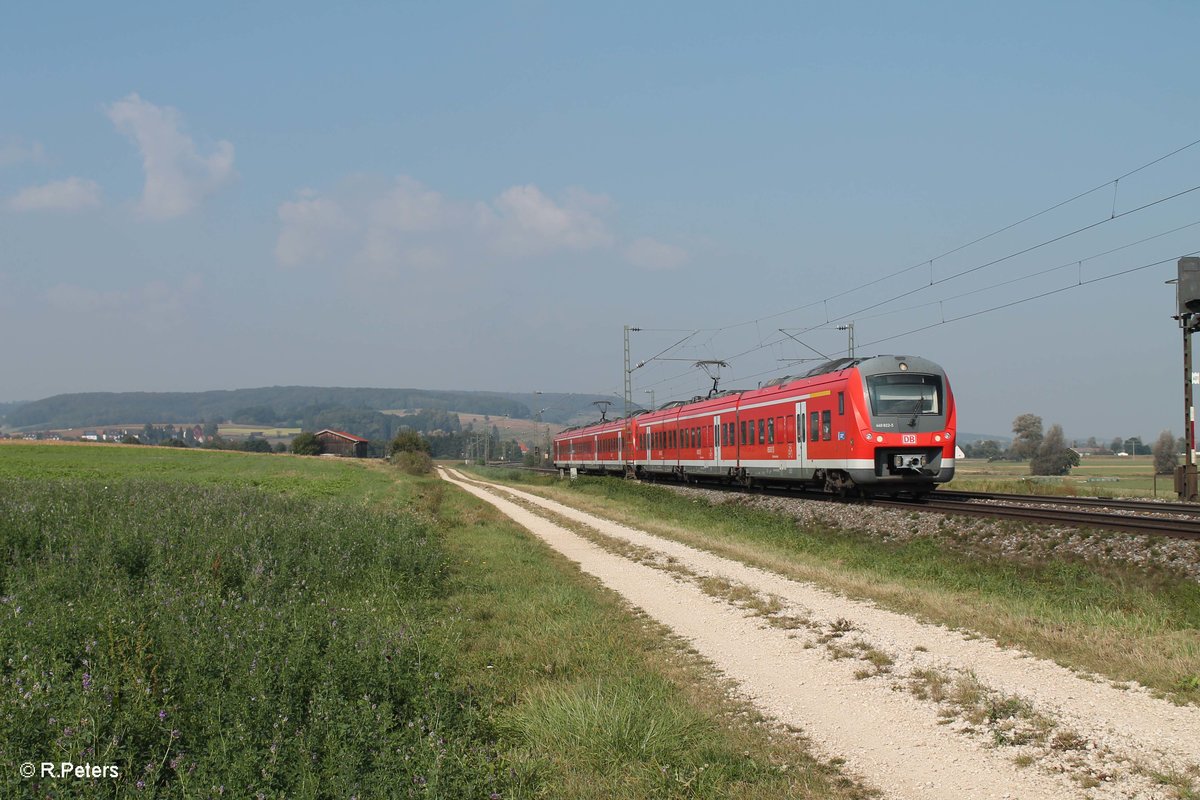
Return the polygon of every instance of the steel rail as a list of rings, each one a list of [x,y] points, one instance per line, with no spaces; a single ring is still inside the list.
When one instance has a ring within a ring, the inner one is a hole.
[[[1000,493],[960,491],[938,488],[930,497],[948,501],[965,502],[976,500],[1010,502],[1100,508],[1119,509],[1151,513],[1166,513],[1200,515],[1200,503],[1162,502],[1147,500],[1121,499],[1069,496],[1012,494]]]
[[[992,494],[948,491],[939,489],[920,501],[877,497],[848,501],[830,494],[799,487],[761,486],[750,489],[735,485],[700,482],[691,485],[723,491],[764,494],[795,499],[811,499],[829,502],[853,502],[925,513],[996,518],[1033,523],[1110,530],[1146,535],[1166,536],[1185,539],[1200,539],[1200,508],[1193,504],[1138,502],[1083,498]],[[551,473],[557,470],[542,468],[525,468],[534,471]],[[1054,504],[1077,507],[1073,509],[1046,507]],[[986,500],[990,502],[976,504],[970,500]],[[1121,510],[1141,512],[1136,514],[1117,512]],[[1162,514],[1177,514],[1173,518]]]

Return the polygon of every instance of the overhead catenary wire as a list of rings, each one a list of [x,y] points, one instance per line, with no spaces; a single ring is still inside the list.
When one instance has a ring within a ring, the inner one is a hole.
[[[1052,212],[1119,182],[1200,144],[1199,138],[1149,161],[1120,175],[999,228],[930,258],[925,258],[911,265],[850,288],[787,310],[752,319],[704,330],[719,332],[770,320],[823,304],[827,306],[828,302],[876,285],[955,254]],[[1196,190],[1199,186],[1120,214],[1112,213],[1109,218],[1089,227],[1093,227],[1105,221],[1111,221]],[[1046,244],[1088,229],[1088,227],[1051,241]]]
[[[825,309],[823,323],[802,329],[798,333],[816,330],[838,321],[853,318],[862,319],[861,314],[892,303],[917,293],[1010,260],[1099,227],[1107,223],[1130,216],[1200,190],[1200,184],[1160,198],[1128,210],[1117,213],[1117,192],[1121,181],[1200,144],[1197,139],[1113,178],[932,257],[847,289],[793,308],[745,321],[712,328],[699,328],[647,360],[667,360],[662,357],[701,332],[711,333],[704,344],[710,347],[719,333],[755,324],[758,343],[743,352],[727,357],[730,361],[787,341],[783,338],[762,337],[761,323],[819,305]],[[1015,305],[1165,263],[1158,262],[1084,281],[1082,277],[1082,267],[1084,262],[1200,224],[1195,222],[1084,258],[977,289],[909,307],[913,309],[938,304],[944,307],[937,323],[879,339],[860,346],[866,346]],[[1114,195],[1110,216],[1000,257],[936,279],[933,273],[934,262],[958,253],[1102,190],[1113,185]],[[1077,283],[990,308],[947,319],[943,315],[945,302],[1058,271],[1069,266],[1076,266],[1080,272]],[[829,316],[829,302],[926,266],[930,268],[929,283],[845,314]],[[643,385],[657,387],[696,374],[691,370]],[[774,369],[729,380],[745,380],[778,371]],[[894,310],[864,317],[870,319],[899,312]],[[778,329],[790,338],[795,338],[785,330]],[[685,329],[656,329],[666,331],[681,331]]]

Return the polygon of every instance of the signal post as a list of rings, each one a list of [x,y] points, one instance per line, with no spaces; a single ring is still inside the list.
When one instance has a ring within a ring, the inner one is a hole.
[[[1175,487],[1180,500],[1193,501],[1198,500],[1197,461],[1195,430],[1194,385],[1200,381],[1200,373],[1193,371],[1191,335],[1200,328],[1200,257],[1185,257],[1178,260],[1177,297],[1178,314],[1175,318],[1179,321],[1183,336],[1184,376],[1184,422],[1185,460],[1183,465],[1176,468],[1175,477]]]

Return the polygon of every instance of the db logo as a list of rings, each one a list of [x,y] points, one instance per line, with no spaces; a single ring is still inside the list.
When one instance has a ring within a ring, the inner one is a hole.
[[[902,444],[917,444],[917,439],[916,435],[908,434],[902,436]]]

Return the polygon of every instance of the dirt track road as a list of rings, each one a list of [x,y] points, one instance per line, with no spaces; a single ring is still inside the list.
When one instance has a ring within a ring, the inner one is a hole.
[[[1179,775],[1200,762],[1200,708],[1173,706],[1136,687],[1122,690],[969,634],[926,623],[607,520],[531,494],[442,470],[443,478],[490,503],[641,610],[685,639],[770,719],[803,731],[825,757],[845,759],[847,770],[892,798],[1170,798],[1174,793],[1151,773]]]

